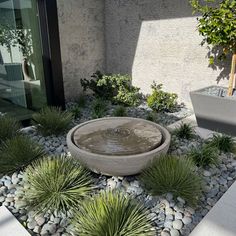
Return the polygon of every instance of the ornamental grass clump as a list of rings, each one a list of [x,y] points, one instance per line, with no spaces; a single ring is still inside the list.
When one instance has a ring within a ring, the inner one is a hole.
[[[3,142],[0,148],[0,173],[7,174],[23,168],[28,165],[34,160],[41,157],[45,154],[43,147],[36,143],[28,137],[22,135],[18,135],[8,140],[4,142]]]
[[[201,194],[202,190],[202,185],[201,178],[197,174],[194,167],[193,162],[189,159],[168,155],[163,155],[155,160],[150,167],[146,169],[141,173],[140,180],[149,192],[154,195],[161,195],[166,193],[171,192],[175,198],[180,197],[186,200],[188,204],[195,206]]]
[[[100,98],[98,98],[94,100],[92,104],[92,118],[96,119],[97,118],[101,118],[105,116],[107,109],[107,105],[106,101]]]
[[[60,108],[56,107],[45,107],[47,108],[43,108],[40,112],[33,115],[33,120],[37,125],[38,123],[37,128],[40,133],[45,136],[52,135],[59,135],[64,133],[68,128],[73,119],[73,115],[71,112],[63,111]]]
[[[221,134],[214,134],[212,138],[209,140],[208,145],[216,148],[220,151],[228,153],[227,152],[235,153],[236,150],[234,141],[232,137],[224,134],[220,135]]]
[[[213,146],[206,144],[204,144],[200,147],[192,149],[188,154],[187,153],[188,158],[192,159],[193,161],[197,166],[204,167],[208,166],[212,164],[216,164],[218,163],[218,159],[219,153],[217,148]]]
[[[119,117],[123,117],[127,115],[126,108],[123,106],[120,105],[116,107],[113,113],[113,116]]]
[[[110,192],[102,192],[94,197],[83,202],[79,210],[75,212],[73,223],[75,229],[75,233],[81,236],[120,236],[154,236],[155,232],[152,227],[151,223],[151,219],[149,218],[148,211],[139,203],[127,196],[125,196],[121,193],[108,191]]]
[[[25,173],[26,177],[29,187],[25,193],[25,200],[29,207],[34,210],[38,213],[57,210],[64,212],[70,209],[77,209],[82,200],[89,194],[92,188],[92,180],[89,172],[78,164],[79,163],[72,158],[64,156],[55,156],[53,157],[45,157],[39,160],[35,161],[32,165],[27,168]]]
[[[179,138],[181,139],[185,139],[189,140],[193,138],[194,136],[194,130],[192,126],[190,124],[182,123],[180,126],[175,129],[173,133]]]
[[[14,118],[10,117],[7,115],[0,115],[0,144],[8,139],[9,139],[17,135],[18,133],[19,128],[20,130],[20,125],[18,121]]]

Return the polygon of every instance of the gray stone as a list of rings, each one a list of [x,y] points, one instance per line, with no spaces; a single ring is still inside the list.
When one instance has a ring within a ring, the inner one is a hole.
[[[173,222],[173,228],[179,230],[183,227],[183,224],[181,220],[176,220],[174,221]]]
[[[32,220],[27,223],[27,227],[32,230],[37,226],[37,222],[34,220]]]
[[[180,235],[179,231],[175,229],[171,229],[170,231],[170,235],[173,236],[179,236]]]
[[[178,219],[182,219],[183,217],[182,213],[178,212],[177,212],[173,215],[175,215],[175,219],[178,220]]]
[[[185,216],[182,220],[185,225],[187,225],[191,223],[192,221],[193,220],[189,217],[187,217]]]
[[[45,219],[43,215],[37,215],[35,218],[36,223],[37,221],[37,225],[41,226],[45,223]]]

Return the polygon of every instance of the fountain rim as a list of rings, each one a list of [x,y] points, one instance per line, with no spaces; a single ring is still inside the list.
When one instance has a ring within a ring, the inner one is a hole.
[[[162,150],[164,146],[168,146],[171,140],[171,135],[169,131],[164,127],[156,123],[146,120],[140,118],[126,117],[105,117],[103,118],[93,119],[82,123],[72,128],[68,133],[66,138],[67,142],[67,144],[69,143],[81,153],[79,154],[89,155],[97,158],[98,159],[102,158],[104,161],[104,158],[114,159],[114,161],[119,159],[121,160],[125,158],[130,159],[128,158],[140,157],[144,156],[144,155],[156,153],[158,150]],[[155,125],[160,131],[162,135],[164,140],[161,143],[161,145],[149,151],[141,153],[128,155],[115,155],[99,154],[87,151],[78,147],[74,142],[73,139],[73,135],[76,130],[83,126],[87,125],[87,124],[105,120],[110,120],[113,119],[113,120],[120,119],[127,119],[140,121],[144,121],[152,125]]]

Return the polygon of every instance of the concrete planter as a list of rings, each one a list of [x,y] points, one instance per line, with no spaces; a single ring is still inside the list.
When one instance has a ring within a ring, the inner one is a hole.
[[[169,148],[171,138],[170,134],[167,129],[157,124],[153,123],[149,121],[144,121],[156,126],[160,131],[162,135],[162,143],[156,148],[147,152],[138,154],[130,155],[121,155],[123,156],[111,155],[99,154],[90,152],[78,147],[73,141],[74,133],[80,128],[88,124],[92,124],[98,121],[116,120],[117,118],[113,117],[109,118],[103,118],[86,122],[77,126],[70,130],[67,136],[67,144],[70,152],[72,156],[76,158],[84,165],[91,170],[97,173],[101,173],[106,175],[117,176],[122,176],[138,174],[151,163],[153,159],[158,158],[162,154],[166,154]],[[119,117],[118,119],[122,120],[123,119],[128,119],[124,117]],[[133,120],[142,120],[135,118],[127,118]]]
[[[198,126],[204,128],[219,132],[225,133],[231,135],[236,135],[236,99],[227,97],[219,97],[205,94],[201,93],[207,88],[205,88],[191,92],[190,91],[190,95],[194,110],[197,121]],[[214,86],[210,86],[209,88]]]

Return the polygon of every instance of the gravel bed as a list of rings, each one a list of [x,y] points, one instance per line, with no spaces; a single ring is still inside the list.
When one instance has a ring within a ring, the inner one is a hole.
[[[137,107],[126,107],[127,116],[132,117],[134,117],[146,119],[149,114],[153,114],[154,116],[154,121],[159,124],[164,126],[169,125],[177,121],[193,114],[193,112],[191,109],[187,108],[182,104],[178,105],[175,112],[165,112],[153,113],[152,109],[150,109],[145,101],[144,101]],[[86,107],[82,109],[82,112],[81,117],[75,120],[76,123],[81,123],[88,120],[92,119],[92,104],[95,98],[92,96],[86,96]],[[113,105],[109,102],[107,102],[107,110],[105,116],[112,116],[115,109],[116,109],[117,105]],[[70,107],[71,108],[77,104],[73,102],[69,102],[67,105],[67,109],[70,110]]]
[[[236,91],[233,92],[233,96],[230,96],[230,98],[227,94],[227,88],[216,86],[213,86],[206,88],[200,91],[200,93],[207,95],[209,95],[217,97],[226,97],[232,99],[236,99]]]
[[[117,189],[141,201],[149,210],[154,223],[153,224],[156,230],[156,235],[165,236],[178,236],[180,235],[187,236],[207,213],[230,186],[236,178],[236,163],[234,154],[226,154],[222,153],[220,156],[218,165],[213,165],[206,169],[198,168],[199,175],[202,175],[205,183],[203,194],[197,207],[194,209],[188,206],[182,198],[173,199],[173,195],[169,193],[163,196],[152,196],[147,193],[141,185],[137,176],[121,177],[109,177],[101,175],[93,174],[95,184],[97,188],[93,191],[97,192],[104,189]],[[24,192],[28,187],[23,172],[18,172],[10,176],[3,176],[0,180],[0,205],[6,206],[33,235],[43,235],[66,236],[73,235],[72,231],[73,229],[69,222],[72,213],[69,211],[65,214],[55,212],[37,216],[32,211],[28,212],[22,199]],[[56,137],[56,136],[43,137],[37,133],[35,127],[28,127],[21,130],[25,135],[29,135],[32,139],[44,146],[45,150],[50,154],[64,154],[69,155],[66,143],[66,135]],[[190,141],[177,139],[174,136],[170,151],[171,153],[180,155],[185,154],[193,147],[198,147],[203,142],[198,136]],[[143,105],[138,108],[130,112],[133,116],[137,117],[135,112],[138,112],[140,118],[147,115],[148,109]],[[89,119],[89,109],[85,109],[81,118],[75,121],[71,126]],[[180,117],[187,113],[184,112],[180,113]],[[112,113],[112,105],[109,113]],[[162,123],[168,123],[168,120]]]

